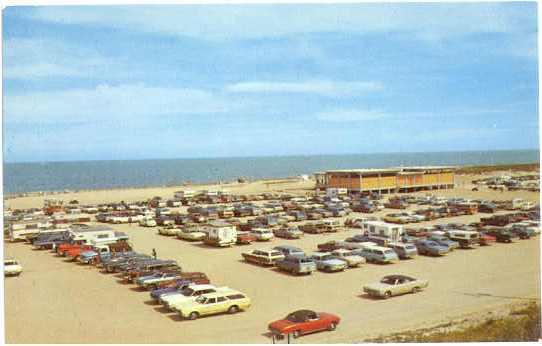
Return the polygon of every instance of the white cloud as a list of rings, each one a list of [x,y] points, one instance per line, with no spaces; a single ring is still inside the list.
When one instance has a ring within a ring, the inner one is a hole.
[[[156,33],[217,39],[226,38],[252,38],[316,32],[345,32],[362,33],[399,31],[430,39],[474,33],[499,32],[521,32],[531,25],[536,29],[536,16],[528,12],[529,8],[536,13],[536,3],[531,6],[493,3],[423,4],[376,4],[366,3],[364,4],[271,5],[195,5],[173,6],[72,7],[37,7],[28,15],[36,19],[66,24],[100,25]]]
[[[93,89],[80,89],[44,92],[27,93],[19,95],[5,95],[4,108],[4,121],[9,122],[34,122],[41,123],[58,122],[63,123],[103,121],[111,120],[128,122],[137,118],[151,118],[166,115],[223,112],[239,107],[222,97],[203,90],[195,89],[183,89],[152,87],[139,84],[117,86],[101,85]]]
[[[343,109],[337,109],[339,110],[334,110],[322,112],[317,114],[316,118],[323,121],[334,122],[359,122],[375,120],[383,119],[388,117],[388,114],[379,110],[371,110],[349,109],[351,110]]]
[[[14,38],[6,40],[4,44],[4,53],[5,51],[3,76],[7,79],[33,79],[53,77],[79,77],[93,75],[98,71],[106,66],[111,66],[116,63],[108,58],[103,57],[94,51],[79,45],[75,46],[56,40]]]
[[[234,93],[300,93],[317,94],[327,96],[353,96],[360,93],[371,92],[383,90],[382,84],[375,82],[348,82],[326,81],[319,81],[294,82],[244,82],[227,85],[225,88],[226,91]]]

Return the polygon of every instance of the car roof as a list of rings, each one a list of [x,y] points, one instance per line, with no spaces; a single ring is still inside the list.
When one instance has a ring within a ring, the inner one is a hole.
[[[247,296],[243,293],[229,288],[226,289],[226,287],[223,291],[222,289],[216,292],[204,294],[202,296],[206,298],[213,298],[236,294],[241,294],[245,296],[245,297]]]
[[[386,278],[393,279],[407,279],[412,280],[415,278],[404,275],[398,274],[394,274],[392,275],[388,275],[383,277],[383,279],[388,279]]]
[[[293,315],[294,317],[295,315],[295,319],[299,321],[303,321],[307,319],[307,317],[318,313],[314,311],[306,309],[301,309],[303,310],[298,310],[288,314],[288,317]]]
[[[197,290],[196,289],[215,289],[217,288],[213,285],[209,284],[192,284],[187,287]]]
[[[277,250],[279,249],[290,250],[303,251],[299,248],[294,246],[288,245],[280,245],[273,248],[273,249]]]

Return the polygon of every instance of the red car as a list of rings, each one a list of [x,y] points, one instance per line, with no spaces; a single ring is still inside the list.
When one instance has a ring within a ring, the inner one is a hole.
[[[479,244],[483,246],[485,245],[489,245],[496,242],[496,237],[487,233],[481,232],[480,231],[479,238]]]
[[[340,317],[326,312],[316,312],[309,310],[299,310],[289,314],[286,318],[272,322],[268,326],[268,328],[272,334],[281,336],[291,334],[295,339],[301,335],[324,330],[334,331],[335,330],[340,321]]]

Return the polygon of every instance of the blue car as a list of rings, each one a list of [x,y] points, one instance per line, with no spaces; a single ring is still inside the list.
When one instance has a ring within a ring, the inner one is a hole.
[[[431,240],[418,240],[415,244],[418,250],[418,254],[424,255],[441,256],[447,254],[450,250],[448,247],[440,244],[435,241]]]
[[[433,234],[427,239],[434,241],[443,246],[446,246],[452,251],[460,246],[460,244],[456,241],[450,240],[450,239],[446,237],[441,235],[437,235]]]
[[[150,293],[150,298],[158,302],[160,298],[167,295],[176,293],[192,283],[192,281],[188,280],[178,280],[175,285],[176,286],[152,290]]]

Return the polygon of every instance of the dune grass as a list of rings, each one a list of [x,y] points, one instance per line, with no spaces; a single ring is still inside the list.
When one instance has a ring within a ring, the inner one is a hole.
[[[540,305],[533,303],[529,305],[512,311],[505,317],[494,319],[490,319],[468,327],[461,329],[446,331],[438,331],[434,332],[429,329],[395,334],[390,336],[373,339],[371,342],[479,342],[512,342],[539,341],[541,333]]]

